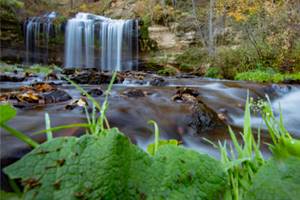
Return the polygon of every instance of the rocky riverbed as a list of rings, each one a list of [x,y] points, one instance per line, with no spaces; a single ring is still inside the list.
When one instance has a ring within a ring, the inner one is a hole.
[[[237,129],[242,128],[244,103],[249,90],[249,95],[255,99],[265,99],[266,93],[273,103],[274,108],[278,110],[278,101],[285,105],[283,112],[287,127],[295,137],[300,137],[300,120],[297,116],[298,109],[296,104],[300,89],[299,85],[254,84],[255,83],[207,79],[185,74],[175,77],[162,77],[154,74],[142,72],[123,72],[118,74],[112,90],[109,95],[109,106],[107,117],[111,125],[117,127],[129,136],[133,142],[144,148],[153,141],[152,129],[146,122],[154,119],[159,125],[162,138],[179,140],[183,145],[212,154],[217,156],[217,151],[204,141],[203,137],[213,141],[228,139],[227,124]],[[1,75],[1,101],[8,101],[18,108],[18,116],[9,123],[17,129],[29,135],[34,132],[45,128],[44,113],[49,112],[52,127],[73,123],[85,122],[84,104],[91,109],[91,104],[83,94],[57,74],[52,73],[47,76],[19,73],[6,73]],[[62,73],[83,88],[99,102],[104,101],[104,92],[111,77],[110,73],[104,73],[93,70],[73,71],[68,70]],[[1,133],[1,143],[2,160],[16,159],[26,152],[27,147],[12,136],[6,133]],[[66,130],[59,131],[54,135],[79,135],[84,133],[81,128],[73,128]],[[258,116],[253,118],[253,126],[259,127],[262,119]],[[46,139],[43,135],[32,136],[39,141]],[[262,135],[263,141],[268,141],[268,135]]]

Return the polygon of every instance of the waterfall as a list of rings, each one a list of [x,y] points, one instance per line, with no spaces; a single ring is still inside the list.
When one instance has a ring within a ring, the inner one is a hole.
[[[65,49],[65,67],[94,67],[94,20],[91,18],[89,18],[89,15],[79,13],[75,18],[68,20],[66,31],[65,44],[66,48]]]
[[[95,67],[100,68],[105,71],[117,71],[132,70],[137,65],[138,55],[138,20],[115,20],[101,16],[85,13],[78,13],[74,18],[68,20],[65,37],[65,68],[72,68],[76,67],[87,68],[91,68]]]
[[[278,99],[272,103],[272,106],[276,113],[282,112],[283,120],[286,127],[290,132],[294,133],[299,133],[300,127],[300,121],[299,114],[300,110],[299,103],[300,93],[300,89],[298,88],[294,89],[289,93]],[[300,135],[296,135],[299,137]]]
[[[55,18],[58,15],[54,12],[51,12],[39,17],[34,17],[27,19],[24,23],[24,31],[25,39],[26,55],[25,64],[40,63],[40,62],[47,63],[48,59],[48,46],[49,40],[51,33],[55,31],[54,27],[52,23]],[[44,45],[44,51],[42,52],[42,50],[41,45]],[[41,56],[42,53],[44,52],[44,56]]]

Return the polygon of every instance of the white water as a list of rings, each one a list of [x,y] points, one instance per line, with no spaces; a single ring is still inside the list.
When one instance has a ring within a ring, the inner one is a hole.
[[[25,21],[24,26],[25,40],[26,52],[26,58],[25,63],[28,64],[37,63],[42,62],[47,63],[48,57],[48,44],[50,36],[52,25],[53,27],[52,22],[57,15],[55,12],[51,12],[39,17],[37,17],[29,18],[29,19]],[[41,51],[39,47],[42,43],[45,45],[45,55],[42,59],[40,56]]]
[[[79,13],[75,18],[69,20],[67,24],[66,32],[65,45],[66,46],[65,50],[65,54],[66,58],[65,65],[67,67],[94,67],[94,51],[93,47],[94,43],[94,20],[85,15]]]
[[[66,44],[65,45],[65,68],[87,68],[98,67],[105,71],[113,71],[132,70],[134,63],[138,60],[137,27],[137,20],[114,20],[101,16],[94,15],[87,13],[78,13],[73,19],[68,20],[65,37]],[[98,53],[96,53],[98,49]]]
[[[272,107],[275,115],[278,119],[279,121],[279,114],[281,110],[283,118],[285,128],[293,135],[297,137],[300,137],[300,104],[299,106],[300,100],[300,89],[293,89],[292,91],[288,93],[272,102]],[[264,129],[268,128],[265,126],[261,117],[253,116],[252,115],[251,121],[252,127],[258,128],[260,127]],[[231,116],[234,120],[234,124],[238,126],[242,127],[244,122],[243,115],[239,116]]]
[[[300,90],[295,90],[286,95],[285,95],[281,98],[277,100],[272,103],[273,108],[278,112],[280,106],[282,113],[285,127],[288,128],[289,131],[297,133],[300,133]]]

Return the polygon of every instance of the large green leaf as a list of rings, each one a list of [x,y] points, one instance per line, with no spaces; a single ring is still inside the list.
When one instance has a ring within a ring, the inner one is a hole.
[[[225,186],[226,176],[224,171],[220,163],[214,159],[183,148],[172,146],[162,146],[154,157],[144,152],[136,146],[130,143],[126,137],[118,133],[117,129],[113,129],[106,136],[98,137],[87,135],[77,138],[73,137],[57,138],[47,142],[41,145],[12,165],[3,170],[11,179],[21,179],[25,186],[25,199],[35,200],[38,199],[114,199],[163,199],[167,198],[172,199],[213,199],[221,194]]]
[[[17,112],[16,111],[10,104],[2,104],[4,105],[0,105],[0,124],[2,124],[10,120],[15,117]]]
[[[299,158],[291,156],[287,158],[282,160],[277,160],[273,159],[268,162],[260,169],[254,178],[253,184],[247,193],[245,199],[250,200],[257,200],[255,199],[264,200],[298,200],[300,196],[300,172],[299,168],[300,164],[300,160]]]
[[[21,199],[17,194],[13,193],[9,193],[1,190],[0,192],[0,196],[1,198],[0,199],[11,200],[20,200]]]
[[[152,188],[151,196],[157,199],[180,199],[178,200],[187,199],[220,199],[220,191],[225,189],[226,180],[226,175],[223,168],[221,166],[220,162],[213,159],[207,155],[201,154],[191,150],[188,150],[182,147],[177,147],[173,145],[164,145],[159,148],[157,153],[153,158],[152,166],[146,171],[149,176],[149,181],[146,181],[147,187]]]
[[[159,140],[157,146],[157,148],[159,148],[165,145],[171,145],[178,146],[179,142],[176,140],[173,139],[169,140]],[[153,143],[151,145],[150,143],[147,147],[147,152],[151,155],[155,155],[155,145],[157,144]]]

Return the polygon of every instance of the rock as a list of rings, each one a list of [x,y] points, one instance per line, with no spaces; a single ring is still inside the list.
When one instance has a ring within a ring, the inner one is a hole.
[[[176,35],[170,31],[168,27],[164,26],[160,26],[156,25],[157,26],[152,26],[148,28],[149,32],[149,38],[157,42],[159,50],[160,49],[173,49],[180,48],[176,46],[178,45],[176,41]]]
[[[300,80],[288,79],[286,79],[282,81],[284,82],[282,83],[287,84],[300,84]]]
[[[34,91],[33,87],[29,86],[20,86],[22,87],[18,88],[18,91],[24,92],[29,91]]]
[[[197,98],[189,94],[183,94],[179,96],[177,95],[175,95],[173,100],[178,102],[193,103],[197,103]]]
[[[218,115],[218,113],[217,113],[198,98],[198,103],[196,104],[194,104],[193,109],[192,119],[190,123],[189,122],[189,126],[196,130],[197,133],[200,134],[217,126],[223,126],[225,125],[225,121],[221,119],[226,119],[230,120],[224,113],[220,113],[223,115]]]
[[[44,100],[45,104],[55,103],[67,101],[72,99],[72,97],[66,92],[62,90],[57,90],[52,92],[51,92],[43,95]]]
[[[172,98],[173,101],[180,102],[193,103],[197,103],[198,99],[196,98],[198,97],[200,93],[195,89],[191,88],[179,88],[176,93]]]
[[[70,79],[73,81],[78,84],[92,84],[96,85],[103,84],[109,84],[111,80],[112,76],[112,74],[103,73],[99,72],[87,71],[85,71],[78,74],[75,74],[71,75]],[[118,75],[115,80],[114,83],[121,83],[124,81],[124,77],[123,77],[120,75]]]
[[[221,108],[220,110],[219,108],[217,115],[219,119],[223,122],[227,124],[233,121],[228,114],[228,110],[224,109],[226,108]]]
[[[9,97],[9,95],[5,94],[1,94],[0,97],[0,102],[4,102],[8,101]]]
[[[199,103],[195,105],[193,109],[194,111],[192,115],[192,120],[189,124],[189,126],[196,130],[197,133],[199,134],[204,131],[208,130],[216,126],[218,122],[218,117],[214,111],[201,102],[199,102]]]
[[[48,83],[38,82],[40,83],[36,83],[32,84],[33,91],[34,89],[37,92],[48,92],[56,90],[57,88],[54,84]]]
[[[133,97],[135,98],[144,97],[147,95],[144,93],[145,92],[139,89],[130,89],[125,91],[122,93],[122,94],[128,97]]]
[[[65,106],[65,109],[70,110],[72,110],[78,107],[84,108],[82,107],[88,106],[87,100],[84,98],[80,98],[80,99],[72,101],[71,103]]]
[[[1,74],[0,77],[0,82],[21,82],[25,80],[25,77],[23,76],[13,75]]]
[[[195,97],[199,96],[200,92],[199,94],[198,90],[191,88],[180,88],[177,92],[177,94],[189,94]]]
[[[160,86],[160,87],[168,85],[167,84],[167,83],[163,78],[159,77],[155,77],[150,81],[150,85],[155,86]]]
[[[28,91],[26,92],[17,94],[16,96],[16,100],[17,98],[18,102],[25,103],[39,103],[39,101],[41,98],[41,96],[37,93],[33,91]]]
[[[120,72],[119,74],[123,76],[125,78],[129,79],[144,80],[144,79],[147,74],[145,72],[135,71],[129,71],[127,72]]]
[[[71,75],[75,74],[76,70],[74,69],[63,69],[63,72],[62,73],[66,75]]]
[[[263,89],[264,93],[268,94],[271,98],[274,97],[282,96],[282,95],[286,94],[292,90],[292,86],[288,85],[283,85],[274,84],[266,86]]]
[[[102,90],[98,88],[94,88],[94,89],[89,90],[87,93],[93,97],[97,97],[102,95],[103,93],[103,91]],[[84,93],[83,96],[85,96]]]
[[[53,73],[48,74],[46,77],[47,80],[58,80],[59,79],[56,73],[52,72]]]

